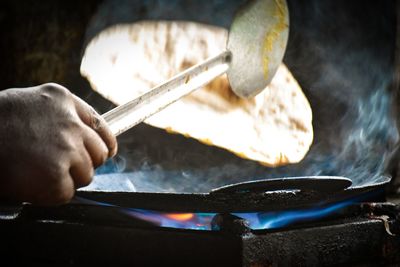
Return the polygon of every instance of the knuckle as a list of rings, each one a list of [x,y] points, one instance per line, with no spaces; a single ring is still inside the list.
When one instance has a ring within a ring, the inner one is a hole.
[[[54,156],[58,154],[57,152],[53,152],[43,157],[43,160],[42,165],[44,176],[47,177],[47,180],[52,188],[60,185],[61,181],[65,175],[65,165],[67,165],[63,163],[64,159],[64,155],[59,155],[58,159],[57,160]]]
[[[60,96],[66,96],[70,94],[69,90],[66,88],[58,84],[54,83],[47,83],[40,86],[40,90],[46,95],[55,95],[59,97]]]
[[[93,110],[90,115],[90,127],[95,130],[99,130],[102,126],[102,122],[99,118],[99,116],[95,113],[94,113],[95,111]]]
[[[46,194],[47,202],[53,204],[63,204],[67,203],[71,200],[74,195],[74,189],[73,184],[71,179],[67,173],[67,165],[63,159],[59,160],[53,160],[48,160],[48,167],[46,171],[47,175],[47,185],[48,189]]]
[[[74,195],[74,188],[65,183],[61,181],[55,181],[53,180],[51,185],[48,185],[48,190],[46,195],[41,197],[41,199],[37,202],[40,203],[54,205],[59,205],[68,203],[73,197]]]
[[[87,177],[84,178],[86,179],[83,179],[81,183],[81,187],[89,185],[92,182],[94,174],[94,169],[92,168],[91,167]]]
[[[64,119],[57,122],[59,128],[63,130],[60,134],[61,139],[65,141],[74,141],[78,140],[76,139],[83,130],[83,127],[81,122],[75,118],[74,119],[73,115],[66,114],[63,118]],[[75,138],[73,140],[71,134],[76,134],[72,136]]]
[[[93,178],[94,174],[94,170],[92,166],[92,161],[91,163],[90,159],[86,161],[73,166],[70,171],[72,177],[73,183],[75,188],[79,188],[90,184]]]
[[[92,159],[93,167],[96,168],[102,165],[105,161],[103,155],[97,155],[99,156],[95,156],[97,157]]]
[[[74,191],[72,190],[64,190],[64,191],[59,194],[59,195],[55,197],[54,203],[57,204],[66,204],[70,202],[74,195]]]
[[[89,119],[89,124],[88,126],[97,132],[102,131],[105,126],[107,125],[103,118],[100,116],[94,108],[89,106],[88,109],[88,113],[87,115]]]
[[[71,131],[66,130],[65,128],[69,127],[70,128],[73,126],[69,125],[58,125],[58,128],[62,130],[62,132],[55,132],[52,134],[50,134],[50,137],[48,141],[49,142],[49,146],[51,146],[51,155],[54,156],[58,155],[59,159],[61,157],[65,160],[69,160],[71,156],[70,154],[74,152],[77,148],[77,142],[74,138],[73,132],[72,134]],[[52,164],[54,164],[55,169],[62,169],[64,164],[60,162],[56,162]]]
[[[61,164],[66,161],[61,159],[57,160],[53,157],[44,157],[36,166],[34,176],[36,178],[36,183],[26,192],[27,198],[26,200],[34,204],[42,205],[46,206],[51,205],[59,205],[67,203],[71,200],[74,195],[74,187],[71,179],[66,170],[67,164]]]
[[[55,187],[54,187],[52,196],[51,196],[53,204],[63,204],[67,203],[73,198],[74,194],[74,188],[71,186],[59,185]]]
[[[74,182],[76,187],[78,188],[83,187],[89,185],[92,181],[94,174],[94,169],[92,168],[89,169],[91,170],[88,170],[86,175],[83,175],[79,177],[75,177]]]
[[[103,155],[99,155],[98,158],[98,159],[95,160],[97,161],[93,161],[93,167],[96,168],[104,164],[107,159],[108,154],[101,154]]]

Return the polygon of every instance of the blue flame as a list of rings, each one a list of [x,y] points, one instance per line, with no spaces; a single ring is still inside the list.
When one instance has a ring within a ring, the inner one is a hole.
[[[318,207],[310,209],[285,211],[269,212],[242,213],[231,213],[236,216],[244,219],[248,221],[250,228],[254,230],[283,228],[282,227],[288,226],[297,222],[322,218],[350,205],[354,201],[346,201],[323,207]]]
[[[313,208],[298,210],[293,210],[258,212],[233,212],[232,215],[245,219],[252,230],[275,229],[285,227],[299,222],[319,219],[331,215],[340,210],[354,203],[359,202],[367,196],[362,196],[357,198],[353,198],[329,205],[320,205]],[[118,208],[122,213],[140,220],[142,220],[160,227],[197,230],[216,230],[216,228],[212,228],[211,224],[213,219],[218,213],[194,213],[164,212],[151,210],[128,208],[121,207],[107,203],[99,202],[79,197],[74,198],[80,203],[89,204],[93,204]]]
[[[217,213],[168,213],[155,211],[136,209],[124,209],[124,213],[131,216],[135,217],[136,219],[140,219],[154,224],[161,227],[165,227],[182,229],[201,230],[211,230],[211,222],[214,217]],[[190,219],[184,220],[178,220],[170,215],[175,215],[179,216],[181,214],[191,214]]]
[[[80,203],[92,205],[97,205],[109,207],[113,207],[118,208],[120,212],[135,218],[141,220],[148,222],[157,226],[164,227],[183,229],[200,230],[211,230],[211,222],[214,217],[218,213],[190,213],[168,212],[164,212],[152,210],[139,209],[119,207],[119,206],[103,202],[96,201],[76,196],[74,200]],[[190,218],[180,220],[176,218],[183,215],[188,215],[191,214]]]

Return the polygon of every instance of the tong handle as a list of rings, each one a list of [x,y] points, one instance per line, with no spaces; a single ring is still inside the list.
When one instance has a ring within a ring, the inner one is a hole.
[[[137,98],[113,109],[102,115],[108,124],[113,134],[117,136],[148,118],[184,96],[205,85],[224,73],[228,70],[231,59],[231,52],[225,51],[220,54],[190,68],[179,74],[162,84],[155,87],[148,92]]]

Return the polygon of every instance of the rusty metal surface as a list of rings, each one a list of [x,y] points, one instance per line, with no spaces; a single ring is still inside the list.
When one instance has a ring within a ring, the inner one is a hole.
[[[12,265],[21,264],[40,264],[40,266],[134,266],[157,266],[161,264],[167,266],[241,266],[240,237],[229,237],[215,233],[158,229],[145,229],[120,226],[100,225],[73,223],[58,223],[54,221],[40,222],[31,221],[23,224],[16,224],[4,222],[0,222],[0,233],[2,237],[2,243],[1,247],[2,255],[7,255],[7,262]]]
[[[350,220],[336,224],[308,229],[291,230],[267,234],[262,233],[249,235],[243,238],[243,266],[357,266],[374,266],[399,263],[399,258],[397,250],[400,248],[400,241],[396,238],[389,236],[385,231],[381,221],[375,220],[360,219],[353,221]]]
[[[382,220],[368,218],[368,213],[361,212],[359,208],[325,220],[278,230],[250,230],[234,216],[223,216],[215,219],[221,228],[216,231],[201,231],[160,228],[133,219],[129,220],[110,207],[68,206],[47,208],[27,207],[17,219],[0,219],[0,234],[2,238],[1,252],[13,263],[37,263],[53,265],[123,265],[152,266],[156,265],[193,266],[371,266],[391,264],[395,265],[400,262],[400,241],[397,236],[391,236],[386,231]],[[390,215],[390,224],[399,224]],[[349,216],[353,211],[355,215]]]

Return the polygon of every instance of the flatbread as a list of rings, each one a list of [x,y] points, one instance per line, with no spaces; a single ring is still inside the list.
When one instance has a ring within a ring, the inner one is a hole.
[[[214,145],[228,150],[241,157],[257,161],[268,166],[278,166],[301,161],[309,149],[313,139],[312,116],[311,108],[300,87],[286,66],[281,64],[271,84],[261,93],[251,99],[240,99],[231,90],[226,76],[221,76],[204,88],[198,90],[178,101],[145,121],[145,123],[190,137],[195,138],[209,145]],[[94,89],[106,98],[118,105],[128,102],[189,67],[219,53],[224,50],[228,34],[224,28],[189,22],[144,21],[133,24],[114,26],[105,30],[90,42],[86,49],[81,66],[81,74],[87,78]]]

